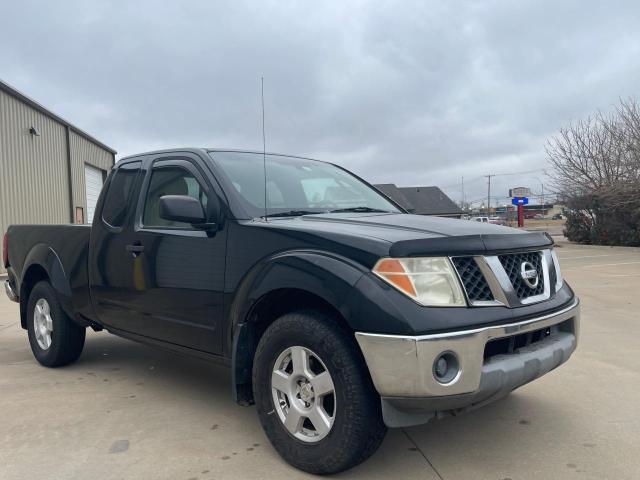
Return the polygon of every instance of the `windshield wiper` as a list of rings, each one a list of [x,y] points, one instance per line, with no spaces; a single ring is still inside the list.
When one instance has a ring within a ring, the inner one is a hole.
[[[288,211],[269,214],[261,217],[261,218],[274,217],[292,217],[312,214],[325,213],[323,212],[312,211],[302,210],[292,210]]]
[[[338,209],[327,211],[294,210],[269,214],[260,218],[283,217],[294,217],[298,216],[319,214],[328,213],[393,213],[387,210],[378,209],[365,206],[357,206],[348,208]]]
[[[332,210],[328,213],[352,213],[350,212],[359,213],[393,213],[387,210],[378,209],[365,206],[359,206],[355,207],[345,208],[340,209]]]

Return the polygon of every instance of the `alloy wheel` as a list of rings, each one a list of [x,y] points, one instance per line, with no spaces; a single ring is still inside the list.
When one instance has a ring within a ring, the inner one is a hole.
[[[50,306],[46,299],[42,298],[36,302],[33,319],[34,323],[34,332],[37,343],[41,349],[46,350],[51,346],[52,341],[53,323],[50,311]]]
[[[279,355],[274,364],[271,379],[272,394],[276,412],[289,433],[301,441],[311,443],[319,441],[326,437],[330,432],[335,419],[336,407],[336,398],[333,380],[327,368],[318,355],[303,346],[293,346],[286,349]]]

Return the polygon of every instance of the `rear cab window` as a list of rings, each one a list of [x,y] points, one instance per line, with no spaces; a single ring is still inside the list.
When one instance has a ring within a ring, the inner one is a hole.
[[[114,172],[107,188],[108,188],[102,207],[102,218],[104,222],[113,227],[122,227],[125,223],[132,209],[131,202],[132,195],[141,166],[141,162],[131,162],[118,167]]]

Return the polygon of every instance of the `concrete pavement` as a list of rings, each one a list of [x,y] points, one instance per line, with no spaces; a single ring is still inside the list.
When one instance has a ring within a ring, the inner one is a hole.
[[[0,297],[0,479],[44,478],[49,479],[141,479],[310,478],[281,461],[262,432],[254,408],[239,407],[230,399],[229,372],[224,368],[159,351],[103,333],[89,332],[83,355],[75,365],[59,369],[47,369],[35,364],[25,333],[19,326],[17,306]],[[640,249],[575,246],[561,244],[559,251],[565,277],[579,294],[583,303],[582,329],[579,349],[567,364],[494,404],[467,415],[437,421],[421,427],[390,431],[381,449],[366,463],[337,477],[341,478],[500,479],[640,479],[640,268]]]

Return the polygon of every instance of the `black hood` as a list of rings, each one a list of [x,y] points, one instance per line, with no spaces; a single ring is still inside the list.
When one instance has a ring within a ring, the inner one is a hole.
[[[432,254],[488,254],[494,252],[546,247],[550,246],[554,243],[546,233],[531,233],[512,228],[472,221],[408,214],[349,214],[320,214],[270,221],[272,226],[328,236],[333,238],[346,236],[383,242],[388,245],[389,255],[394,257]]]

